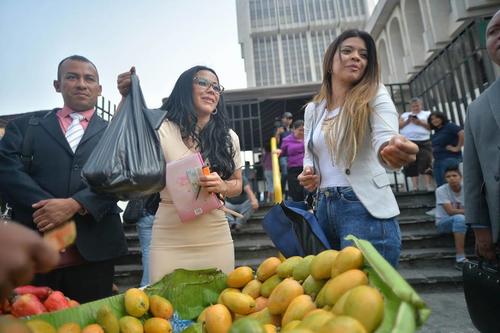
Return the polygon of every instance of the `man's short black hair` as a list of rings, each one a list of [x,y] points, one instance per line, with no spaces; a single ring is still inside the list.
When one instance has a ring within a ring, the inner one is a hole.
[[[446,175],[446,173],[451,172],[455,172],[459,174],[461,177],[462,175],[461,173],[458,165],[450,165],[452,166],[448,166],[445,170],[444,174]]]
[[[57,74],[57,78],[59,82],[61,79],[61,74],[60,69],[62,64],[67,60],[71,60],[85,62],[91,64],[95,69],[98,76],[97,66],[96,68],[95,64],[85,57],[84,56],[76,55],[71,55],[61,60],[59,64],[58,65]]]

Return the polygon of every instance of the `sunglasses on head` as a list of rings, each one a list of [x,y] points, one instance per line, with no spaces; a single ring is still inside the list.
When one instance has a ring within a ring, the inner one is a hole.
[[[224,87],[221,85],[215,82],[212,82],[207,79],[195,76],[193,79],[193,83],[194,82],[199,86],[208,90],[211,86],[216,93],[220,94],[224,91]]]

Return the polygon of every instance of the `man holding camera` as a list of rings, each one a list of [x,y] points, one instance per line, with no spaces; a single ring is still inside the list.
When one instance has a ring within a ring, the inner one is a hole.
[[[407,165],[404,169],[404,173],[406,177],[411,177],[412,180],[413,190],[419,191],[419,175],[424,175],[426,190],[432,190],[432,144],[430,138],[431,131],[428,122],[428,118],[431,112],[422,109],[422,100],[416,97],[411,99],[410,105],[411,107],[411,112],[405,112],[400,116],[399,123],[400,134],[418,145],[419,151],[416,157],[416,161]]]

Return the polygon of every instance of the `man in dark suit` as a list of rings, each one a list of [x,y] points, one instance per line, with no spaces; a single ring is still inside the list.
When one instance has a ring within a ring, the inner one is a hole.
[[[477,255],[496,262],[500,244],[500,77],[469,106],[465,127],[464,154],[464,186],[466,223],[471,225],[475,235]],[[486,28],[486,41],[488,54],[492,61],[500,66],[500,11],[497,11]]]
[[[75,244],[69,247],[63,252],[57,269],[49,273],[36,275],[34,283],[40,285],[46,285],[63,292],[67,296],[83,303],[104,297],[111,296],[114,271],[114,259],[125,254],[127,249],[116,198],[93,193],[81,179],[81,170],[107,127],[107,123],[95,113],[95,106],[102,89],[100,85],[97,69],[92,62],[81,56],[71,56],[61,61],[58,68],[58,78],[53,82],[56,92],[63,94],[64,108],[38,112],[33,115],[17,118],[8,123],[3,139],[0,143],[0,186],[2,193],[12,208],[12,218],[31,228],[36,229],[41,233],[54,229],[72,219],[76,221],[77,235]]]

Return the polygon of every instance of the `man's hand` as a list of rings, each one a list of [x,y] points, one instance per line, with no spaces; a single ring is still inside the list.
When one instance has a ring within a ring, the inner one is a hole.
[[[0,300],[4,298],[14,287],[28,283],[32,280],[34,273],[44,273],[55,267],[59,260],[59,253],[53,249],[38,235],[34,232],[16,223],[9,223],[0,225]]]
[[[390,167],[394,169],[398,169],[407,164],[416,161],[416,154],[418,153],[419,149],[417,145],[401,135],[397,134],[391,138],[389,142],[381,149],[380,154],[383,161]]]
[[[255,198],[251,200],[251,203],[252,209],[257,210],[259,208],[259,204],[257,200]]]
[[[489,228],[473,228],[474,233],[475,237],[475,248],[476,254],[480,257],[484,258],[489,261],[496,262],[497,260],[494,244],[493,243],[491,229]]]
[[[119,74],[117,80],[117,86],[120,93],[123,97],[127,97],[131,84],[131,75],[135,73],[135,66],[130,69],[131,70],[124,73]]]
[[[314,191],[319,185],[320,178],[319,175],[315,175],[312,167],[308,166],[306,166],[298,177],[298,178],[300,185],[310,192]]]
[[[77,201],[71,198],[66,198],[64,199],[52,199],[42,200],[36,203],[31,206],[36,210],[33,215],[34,222],[40,232],[46,232],[66,222],[70,219],[83,208]]]

